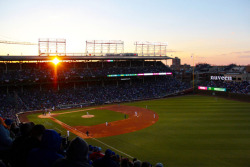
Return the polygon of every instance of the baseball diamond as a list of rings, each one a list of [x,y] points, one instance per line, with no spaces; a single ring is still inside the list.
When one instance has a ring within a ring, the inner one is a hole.
[[[58,115],[63,114],[70,114],[71,112],[58,113],[45,116],[41,115],[38,115],[39,118],[48,118],[57,123],[61,125],[66,129],[77,135],[79,135],[84,138],[97,138],[111,136],[127,133],[128,133],[142,129],[152,125],[158,121],[158,115],[154,112],[150,110],[143,108],[135,107],[131,106],[117,105],[111,105],[113,106],[108,106],[97,108],[91,108],[94,109],[104,109],[122,113],[129,115],[129,118],[127,119],[122,120],[118,121],[110,122],[108,127],[107,128],[105,124],[101,124],[93,126],[71,126],[64,123],[57,119],[56,118]],[[84,135],[86,131],[87,130],[92,134],[89,136]],[[138,111],[139,115],[138,117],[134,115],[134,110]],[[20,117],[21,121],[23,122],[28,121],[24,118],[26,117]],[[87,111],[85,110],[77,110],[72,113],[76,112]],[[156,115],[155,117],[153,116]]]

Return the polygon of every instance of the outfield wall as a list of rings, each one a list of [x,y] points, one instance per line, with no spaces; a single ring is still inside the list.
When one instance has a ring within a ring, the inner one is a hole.
[[[250,102],[250,95],[242,94],[233,93],[227,92],[222,92],[212,91],[200,90],[196,90],[197,95],[198,94],[212,96],[217,96],[227,98],[234,100],[238,100],[248,102]]]

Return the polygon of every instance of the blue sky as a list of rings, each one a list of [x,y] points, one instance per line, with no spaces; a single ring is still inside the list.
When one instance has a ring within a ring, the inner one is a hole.
[[[66,38],[67,42],[67,52],[85,52],[85,40],[123,40],[125,44],[125,52],[134,52],[134,41],[168,42],[169,55],[180,57],[183,63],[192,64],[191,56],[193,53],[195,63],[207,63],[220,65],[232,63],[245,65],[250,63],[250,0],[244,0],[157,0],[94,0],[90,1],[82,0],[44,0],[40,1],[36,0],[15,0],[4,1],[0,1],[0,40],[26,41],[31,42],[37,42],[39,38]],[[38,54],[37,46],[23,46],[0,44],[0,55],[13,54]]]

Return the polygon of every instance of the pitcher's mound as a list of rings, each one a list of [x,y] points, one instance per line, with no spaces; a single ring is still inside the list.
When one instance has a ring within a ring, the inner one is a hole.
[[[51,118],[49,117],[54,116],[54,114],[48,114],[44,115],[42,114],[37,116],[40,118]]]
[[[82,118],[93,118],[95,116],[93,115],[83,115]]]

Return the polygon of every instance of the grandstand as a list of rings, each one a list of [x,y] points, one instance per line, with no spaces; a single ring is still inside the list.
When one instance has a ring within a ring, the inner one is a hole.
[[[38,110],[42,108],[41,106],[49,108],[67,106],[75,106],[94,104],[101,104],[119,102],[138,100],[163,97],[169,94],[189,87],[181,83],[172,76],[162,75],[154,75],[154,74],[170,72],[172,71],[160,61],[155,61],[167,59],[169,57],[123,57],[119,56],[115,57],[112,56],[113,61],[108,61],[111,57],[94,57],[94,61],[92,57],[59,57],[61,62],[56,66],[50,61],[55,57],[16,57],[9,56],[0,58],[4,60],[0,65],[1,73],[0,77],[2,96],[7,96],[13,100],[7,104],[15,107],[17,111]],[[117,74],[121,75],[126,74],[141,74],[146,73],[150,75],[111,77],[108,75]],[[117,96],[107,96],[107,94],[114,94],[114,90]],[[2,105],[2,111],[9,107]],[[93,94],[98,94],[99,97],[93,98]],[[170,88],[171,84],[175,86]],[[67,95],[67,99],[63,98]]]

